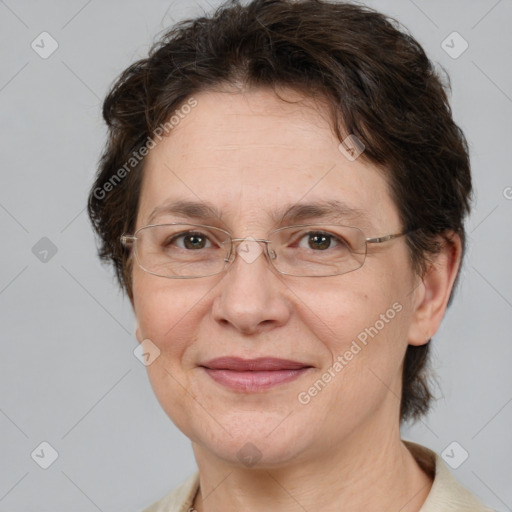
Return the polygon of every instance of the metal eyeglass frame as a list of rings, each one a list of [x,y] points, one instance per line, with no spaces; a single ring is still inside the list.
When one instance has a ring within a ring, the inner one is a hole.
[[[181,225],[212,229],[225,233],[230,241],[230,250],[227,258],[223,258],[226,264],[220,271],[214,273],[197,276],[165,276],[149,271],[141,265],[136,252],[137,263],[142,270],[149,274],[164,278],[173,279],[193,279],[221,274],[232,264],[236,256],[236,251],[234,251],[234,244],[246,241],[265,243],[267,258],[274,269],[279,273],[283,275],[288,275],[296,277],[329,277],[346,274],[357,270],[363,266],[366,260],[367,250],[367,243],[376,244],[386,242],[406,235],[415,230],[410,230],[403,232],[376,237],[364,238],[365,242],[365,249],[363,261],[359,267],[342,273],[323,275],[299,275],[281,271],[272,263],[272,259],[276,258],[275,252],[269,249],[269,244],[273,241],[265,239],[256,239],[252,237],[236,238],[232,238],[230,233],[224,229],[213,226],[198,224],[183,223],[178,223],[151,224],[140,228],[131,235],[125,234],[121,235],[120,240],[122,246],[127,248],[130,245],[135,243],[138,238],[136,236],[141,230],[153,227],[172,225]],[[314,224],[303,224],[287,226],[282,227],[269,232],[268,236],[278,231],[295,227],[336,226],[359,230],[364,236],[364,232],[358,227],[336,224],[316,223]]]

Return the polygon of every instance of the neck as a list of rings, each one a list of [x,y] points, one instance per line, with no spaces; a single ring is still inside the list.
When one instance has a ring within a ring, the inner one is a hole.
[[[284,466],[261,469],[242,468],[222,461],[197,445],[193,444],[200,475],[200,490],[192,506],[197,512],[240,511],[250,512],[265,510],[280,512],[307,510],[366,512],[370,510],[399,510],[403,512],[418,512],[426,499],[432,484],[431,478],[425,474],[400,438],[399,428],[390,433],[382,434],[385,430],[363,433],[360,428],[335,451],[331,445],[327,451],[313,458]]]

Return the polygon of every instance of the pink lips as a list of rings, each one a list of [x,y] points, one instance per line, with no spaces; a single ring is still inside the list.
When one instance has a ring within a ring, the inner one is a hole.
[[[311,366],[295,361],[272,358],[245,359],[236,357],[222,357],[208,361],[201,365],[212,379],[221,384],[236,391],[247,392],[255,392],[265,390],[275,386],[289,382],[294,380],[311,368]]]

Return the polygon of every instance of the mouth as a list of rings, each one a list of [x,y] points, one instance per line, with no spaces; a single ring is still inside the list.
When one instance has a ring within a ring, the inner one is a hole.
[[[222,385],[235,391],[248,393],[261,391],[293,381],[308,371],[312,366],[298,361],[270,358],[245,359],[234,357],[224,357],[215,359],[199,365],[213,380]]]

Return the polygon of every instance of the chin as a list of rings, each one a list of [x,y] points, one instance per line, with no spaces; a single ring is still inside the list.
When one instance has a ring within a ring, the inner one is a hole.
[[[306,451],[314,442],[314,432],[310,429],[306,429],[311,439],[306,438],[304,434],[304,425],[300,426],[294,424],[293,415],[283,421],[284,416],[279,416],[274,413],[266,413],[259,411],[248,413],[242,413],[238,412],[236,416],[217,418],[224,429],[212,421],[207,426],[203,423],[190,431],[183,430],[185,435],[198,445],[200,450],[205,450],[228,464],[251,469],[268,469],[288,465],[299,459],[302,453]]]

